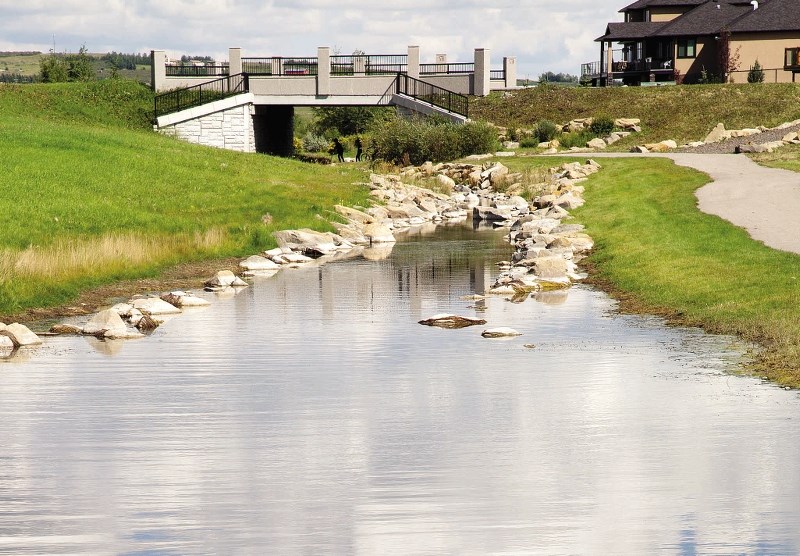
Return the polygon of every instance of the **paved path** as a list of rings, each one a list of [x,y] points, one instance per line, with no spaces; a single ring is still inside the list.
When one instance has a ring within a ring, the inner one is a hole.
[[[744,155],[674,153],[662,154],[590,153],[582,156],[596,157],[613,156],[664,157],[672,159],[676,164],[696,169],[708,174],[713,181],[697,190],[698,206],[701,211],[718,216],[748,231],[751,237],[773,248],[800,254],[800,173],[760,166]]]

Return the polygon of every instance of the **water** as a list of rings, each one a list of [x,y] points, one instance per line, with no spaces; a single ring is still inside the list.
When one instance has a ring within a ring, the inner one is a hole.
[[[496,234],[453,228],[398,244],[388,260],[358,260],[282,272],[208,308],[189,311],[165,324],[146,340],[104,343],[84,338],[59,338],[0,363],[0,554],[527,554],[788,554],[800,552],[800,402],[796,393],[728,374],[743,349],[730,339],[664,326],[657,319],[617,315],[608,297],[583,286],[518,303],[499,298],[468,302],[461,297],[483,289],[497,273],[493,263],[510,255]],[[489,326],[512,326],[525,334],[510,340],[483,340],[480,326],[448,331],[421,326],[416,321],[446,311],[486,318]]]

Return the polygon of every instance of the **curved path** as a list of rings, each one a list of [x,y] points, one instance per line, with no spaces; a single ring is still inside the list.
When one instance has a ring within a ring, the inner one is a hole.
[[[752,238],[773,248],[800,254],[800,173],[760,166],[744,155],[674,153],[654,154],[600,153],[583,153],[591,157],[625,156],[670,158],[677,164],[707,173],[713,181],[697,190],[698,206],[701,211],[718,216],[748,231]]]

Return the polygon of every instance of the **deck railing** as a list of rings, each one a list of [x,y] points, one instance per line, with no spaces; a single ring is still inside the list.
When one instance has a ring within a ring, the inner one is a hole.
[[[398,73],[396,81],[396,90],[397,94],[402,94],[443,109],[453,113],[468,117],[468,97],[411,77],[403,73]]]
[[[197,85],[174,90],[156,95],[154,102],[154,113],[156,118],[171,113],[176,112],[235,95],[248,92],[249,88],[248,75],[241,73]]]
[[[204,77],[223,76],[229,74],[229,68],[228,64],[211,64],[207,65],[166,65],[166,76],[173,77]]]
[[[369,75],[381,75],[403,73],[407,71],[408,65],[408,55],[368,55],[365,64],[365,73]]]
[[[497,70],[490,70],[490,80],[498,80],[505,81],[506,75],[506,73],[504,69],[501,69]]]
[[[581,66],[581,76],[597,76],[601,74],[601,61],[595,61],[597,62],[583,63]]]

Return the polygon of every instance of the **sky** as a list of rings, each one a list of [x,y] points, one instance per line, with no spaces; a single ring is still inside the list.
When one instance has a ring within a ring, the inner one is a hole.
[[[489,48],[492,68],[501,68],[503,56],[517,56],[518,78],[534,78],[546,71],[580,74],[580,64],[599,59],[599,44],[592,41],[604,33],[607,21],[620,21],[619,9],[630,2],[623,0],[430,0],[407,0],[393,5],[386,1],[341,0],[0,0],[0,50],[29,50],[75,52],[84,44],[90,52],[148,52],[154,49],[165,50],[170,57],[189,55],[209,55],[220,61],[227,60],[228,47],[241,47],[243,56],[316,56],[316,47],[327,46],[340,55],[360,50],[368,54],[405,54],[409,45],[419,45],[422,63],[433,62],[437,53],[446,53],[450,62],[472,62],[475,48]]]

